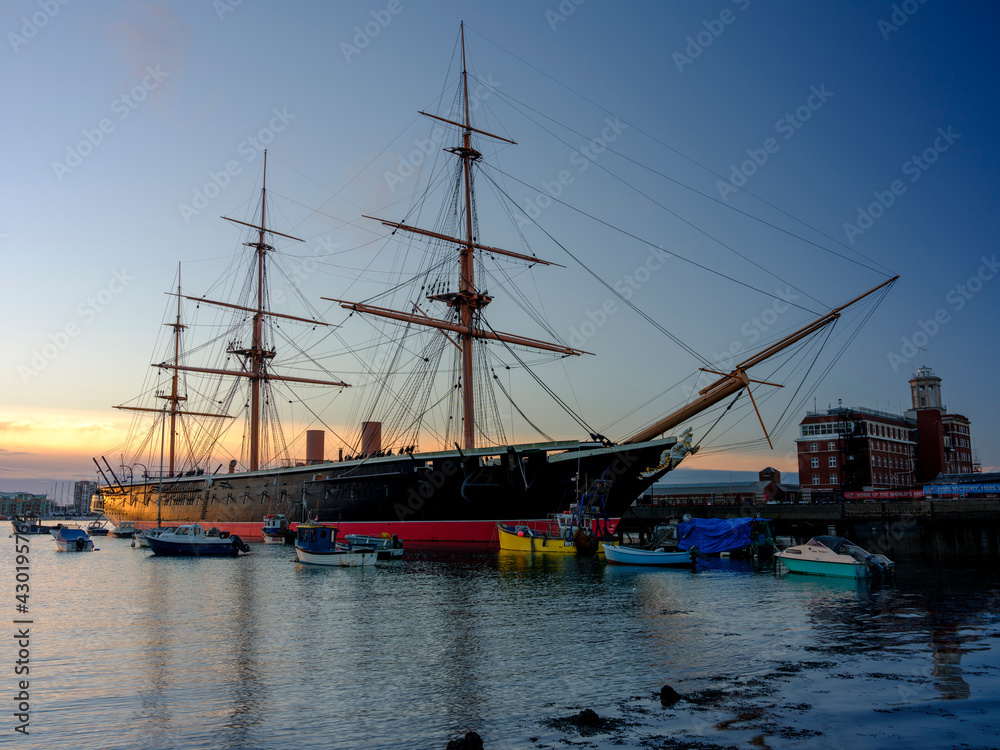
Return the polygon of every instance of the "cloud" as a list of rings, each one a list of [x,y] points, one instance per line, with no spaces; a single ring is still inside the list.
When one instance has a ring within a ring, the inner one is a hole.
[[[190,29],[174,9],[163,3],[129,0],[119,13],[120,19],[108,29],[109,42],[119,48],[122,55],[131,67],[130,74],[132,78],[140,78],[146,74],[146,67],[160,65],[171,74],[179,69],[190,42]]]

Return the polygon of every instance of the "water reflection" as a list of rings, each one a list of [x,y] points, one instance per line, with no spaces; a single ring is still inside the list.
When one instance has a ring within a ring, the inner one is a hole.
[[[983,629],[984,620],[992,616],[997,597],[996,575],[987,571],[964,571],[941,568],[934,570],[910,568],[897,583],[873,584],[864,580],[813,578],[796,584],[817,634],[817,648],[835,653],[862,653],[866,651],[885,651],[899,653],[930,653],[930,665],[910,669],[910,676],[929,679],[942,700],[969,699],[972,687],[965,680],[961,662],[964,653],[988,648]],[[906,699],[914,691],[903,691]]]

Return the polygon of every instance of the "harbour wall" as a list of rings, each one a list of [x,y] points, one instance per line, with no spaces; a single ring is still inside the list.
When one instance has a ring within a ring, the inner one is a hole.
[[[774,535],[800,541],[815,535],[830,534],[847,537],[872,552],[880,552],[892,558],[916,558],[963,561],[994,561],[1000,558],[1000,500],[917,500],[874,503],[780,504],[632,506],[618,525],[618,532],[643,533],[658,524],[681,518],[686,514],[700,518],[734,518],[759,516],[770,520]]]

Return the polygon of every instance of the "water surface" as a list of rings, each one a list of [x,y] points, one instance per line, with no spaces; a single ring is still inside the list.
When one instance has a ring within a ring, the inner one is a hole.
[[[470,729],[483,736],[486,748],[815,747],[997,747],[1000,673],[998,610],[1000,577],[985,569],[900,564],[894,586],[781,574],[740,561],[714,560],[697,572],[607,566],[602,562],[470,549],[408,550],[404,560],[356,570],[298,565],[291,547],[252,545],[253,554],[236,559],[161,559],[116,538],[97,539],[98,553],[58,553],[50,537],[31,536],[31,735],[16,735],[11,710],[5,710],[0,742],[49,748],[441,748]],[[0,559],[10,593],[14,585],[14,539],[8,539]],[[567,720],[589,707],[607,722],[581,729]],[[658,691],[667,683],[685,697],[671,707],[661,707]],[[18,687],[9,665],[0,691],[11,698]],[[7,621],[17,618],[11,593]]]

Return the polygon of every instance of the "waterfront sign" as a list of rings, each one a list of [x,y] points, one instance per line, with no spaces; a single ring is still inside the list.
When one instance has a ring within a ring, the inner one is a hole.
[[[1000,484],[955,484],[951,485],[931,485],[925,486],[924,491],[927,494],[996,494],[1000,493]]]
[[[888,499],[922,499],[925,493],[920,490],[892,490],[888,491],[868,491],[844,492],[844,498],[847,500],[864,500],[875,499],[879,500]]]

